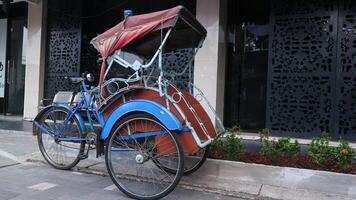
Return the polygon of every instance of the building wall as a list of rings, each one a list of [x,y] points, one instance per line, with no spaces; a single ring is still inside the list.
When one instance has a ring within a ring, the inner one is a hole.
[[[47,0],[42,0],[35,4],[30,3],[28,9],[28,35],[26,68],[25,87],[24,114],[23,119],[30,120],[34,118],[38,112],[38,108],[43,95],[44,80],[45,60],[46,24],[46,20]]]
[[[194,76],[194,84],[202,90],[213,107],[215,108],[218,115],[221,119],[223,118],[224,104],[225,79],[226,41],[225,33],[226,27],[227,5],[227,0],[198,0],[197,3],[196,17],[207,30],[207,36],[202,48],[195,57]],[[209,112],[210,117],[213,118],[214,114]]]

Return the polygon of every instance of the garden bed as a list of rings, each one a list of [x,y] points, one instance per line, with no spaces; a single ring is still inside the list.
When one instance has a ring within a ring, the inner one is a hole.
[[[354,163],[348,166],[344,167],[340,165],[336,161],[332,159],[328,159],[324,161],[318,165],[313,163],[313,159],[306,155],[299,155],[288,157],[280,157],[276,159],[271,160],[266,156],[261,155],[260,153],[255,153],[245,152],[240,154],[240,156],[235,160],[238,161],[248,163],[254,163],[258,164],[271,165],[283,167],[289,167],[309,169],[328,171],[343,173],[350,174],[356,174],[356,164]]]
[[[325,135],[320,137],[314,138],[308,148],[307,154],[302,154],[300,148],[298,141],[291,142],[289,138],[283,138],[276,141],[271,141],[269,138],[269,132],[266,128],[260,132],[260,139],[261,147],[259,152],[246,152],[241,138],[239,138],[239,129],[231,131],[224,137],[214,141],[210,148],[209,157],[214,159],[218,159],[270,165],[285,167],[303,168],[351,174],[356,174],[356,163],[353,161],[356,154],[354,150],[350,147],[346,141],[340,139],[338,147],[333,147],[329,145],[329,138]]]

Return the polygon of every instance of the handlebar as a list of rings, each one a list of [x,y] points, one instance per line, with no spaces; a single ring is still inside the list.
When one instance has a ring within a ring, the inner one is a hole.
[[[64,79],[70,81],[70,83],[75,84],[77,84],[85,80],[84,78],[80,77],[66,77],[68,76],[64,77]]]
[[[92,82],[94,81],[94,78],[92,74],[88,73],[84,73],[83,72],[82,77],[67,77],[69,76],[64,77],[64,79],[69,81],[70,83],[75,84],[80,84],[80,87],[82,91],[89,93],[95,93],[96,89],[95,88],[91,89],[90,88],[88,85],[86,85],[85,81]]]
[[[94,81],[94,77],[93,74],[85,72],[86,73],[83,73],[81,77],[67,77],[69,76],[64,77],[65,80],[69,80],[72,84],[77,84],[83,81],[93,82]]]

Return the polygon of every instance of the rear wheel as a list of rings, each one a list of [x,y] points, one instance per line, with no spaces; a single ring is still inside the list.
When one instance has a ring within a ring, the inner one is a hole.
[[[170,131],[159,121],[150,115],[141,113],[128,116],[118,122],[112,132],[107,143],[105,157],[106,163],[110,177],[119,189],[131,198],[142,199],[158,199],[163,197],[170,193],[177,185],[183,173],[184,161],[184,155],[182,146],[176,134]],[[154,164],[158,159],[174,167],[177,171],[175,174],[167,173],[160,164]]]
[[[79,121],[72,114],[70,117],[70,110],[60,107],[53,107],[46,111],[42,115],[37,122],[45,131],[39,128],[38,132],[37,137],[39,148],[46,161],[51,165],[56,168],[65,170],[73,168],[80,160],[80,156],[85,146],[85,143],[82,131],[80,127]]]
[[[209,146],[204,147],[206,148],[200,148],[195,151],[194,151],[188,155],[185,156],[185,160],[184,175],[188,175],[198,170],[203,164],[206,160],[209,152]]]
[[[187,155],[185,155],[184,160],[184,170],[183,175],[188,175],[198,170],[203,164],[206,160],[208,155],[209,150],[209,146],[208,146],[204,148],[199,148],[192,152]],[[173,174],[177,172],[177,169],[172,166],[171,166],[166,163],[162,162],[158,159],[155,163],[158,165],[162,166],[164,170],[170,173],[174,173]]]

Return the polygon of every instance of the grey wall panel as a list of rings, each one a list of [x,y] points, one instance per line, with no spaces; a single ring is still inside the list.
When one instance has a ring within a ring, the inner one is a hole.
[[[6,58],[7,40],[7,19],[0,19],[0,98],[4,98],[5,88],[5,78],[6,62]]]

